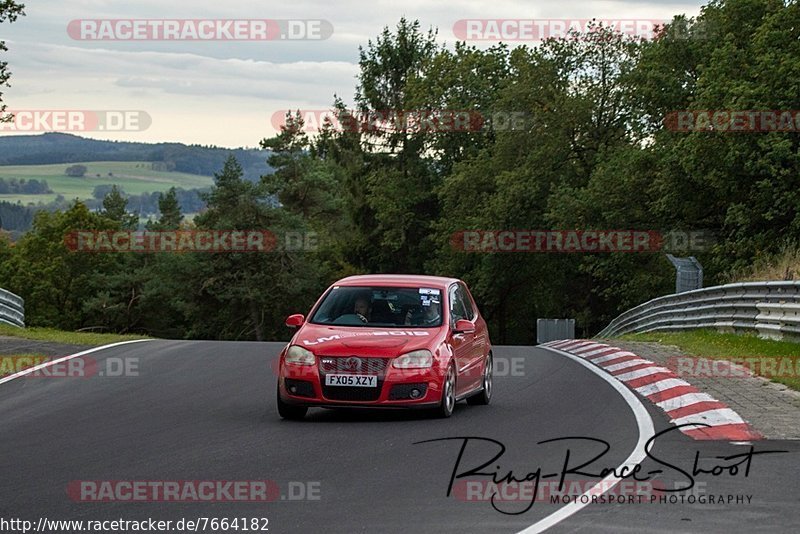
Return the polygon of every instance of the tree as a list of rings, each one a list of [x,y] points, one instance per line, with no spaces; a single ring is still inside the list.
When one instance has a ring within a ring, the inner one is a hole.
[[[516,128],[521,114],[515,105],[509,109],[501,109],[497,100],[500,90],[508,80],[510,72],[508,47],[502,44],[482,50],[458,41],[454,50],[441,50],[430,59],[424,63],[422,73],[409,79],[408,88],[410,107],[416,110],[432,110],[431,117],[453,118],[452,127],[445,123],[437,131],[416,133],[424,146],[423,153],[433,160],[437,172],[442,175],[450,174],[454,165],[459,161],[476,156],[479,150],[491,144],[495,138],[495,118],[501,130],[506,127],[500,121],[514,119]]]
[[[479,95],[497,110],[515,110],[526,114],[528,125],[518,130],[492,131],[492,137],[468,148],[469,157],[456,161],[450,174],[444,176],[439,192],[443,215],[434,226],[438,252],[428,264],[428,269],[464,277],[473,289],[499,342],[526,343],[532,341],[531,318],[552,315],[595,319],[593,312],[602,306],[594,292],[588,254],[496,254],[466,253],[454,249],[450,238],[459,231],[517,229],[540,230],[589,229],[591,222],[559,199],[570,198],[585,187],[610,150],[632,142],[629,134],[631,85],[626,75],[636,65],[636,44],[605,28],[596,28],[588,33],[549,40],[536,49],[521,47],[511,51],[506,63],[491,55],[482,60],[485,72],[498,72],[503,81],[488,86],[483,77],[464,75],[454,76],[464,82],[442,94]],[[476,52],[463,49],[460,54],[467,66],[480,60]],[[583,328],[595,328],[596,324],[580,321]],[[450,66],[448,80],[460,71]]]
[[[103,209],[101,215],[119,223],[122,229],[133,230],[138,226],[138,214],[128,214],[127,209],[128,200],[124,197],[121,189],[114,185],[103,200]]]
[[[158,205],[160,216],[158,221],[154,224],[148,224],[148,229],[153,230],[175,230],[179,228],[183,219],[183,215],[179,204],[175,187],[171,187],[165,194],[159,192]]]
[[[682,32],[668,31],[665,37],[645,45],[636,73],[642,108],[653,125],[652,149],[657,156],[657,173],[651,187],[658,200],[652,204],[652,217],[672,226],[684,225],[711,230],[722,238],[703,260],[707,281],[725,280],[725,273],[749,266],[758,256],[777,252],[787,242],[800,235],[800,145],[796,132],[759,132],[739,133],[702,131],[676,132],[660,125],[668,113],[680,110],[795,110],[800,106],[797,77],[800,72],[800,5],[779,0],[715,0],[704,6],[699,17],[689,20],[678,18],[672,24],[682,27]],[[672,37],[676,33],[686,33],[693,38]]]
[[[365,48],[360,48],[358,84],[356,91],[356,123],[364,125],[355,135],[345,132],[342,139],[355,153],[345,157],[350,161],[361,161],[360,169],[348,175],[345,187],[355,193],[346,209],[353,221],[353,231],[359,233],[353,252],[360,268],[371,271],[395,270],[409,272],[421,272],[431,251],[428,239],[431,224],[438,216],[438,203],[434,192],[438,177],[423,156],[425,147],[423,139],[405,126],[404,121],[392,122],[413,109],[414,101],[409,90],[411,80],[420,75],[438,50],[435,31],[422,32],[418,21],[411,22],[403,18],[392,33],[387,26],[374,42],[370,40]],[[370,117],[388,117],[388,122],[373,122]]]
[[[280,335],[282,320],[288,314],[310,305],[322,285],[314,262],[308,261],[301,251],[291,251],[283,247],[283,237],[287,231],[304,231],[304,224],[301,218],[271,203],[265,185],[244,180],[242,168],[234,157],[230,155],[221,171],[215,175],[215,186],[204,196],[208,210],[194,218],[198,228],[213,230],[235,230],[271,232],[276,239],[275,248],[269,251],[198,255],[191,278],[198,283],[187,308],[193,327],[189,335],[200,338],[221,337],[232,339],[270,339]]]
[[[103,185],[98,185],[93,188],[92,197],[98,200],[104,199],[112,190],[113,186],[109,184],[101,184]]]
[[[72,177],[82,177],[86,174],[87,170],[88,170],[86,166],[82,165],[72,165],[67,167],[65,171],[65,175]]]
[[[366,48],[360,47],[358,85],[355,97],[359,114],[368,121],[368,117],[409,111],[410,97],[407,87],[410,81],[421,72],[425,65],[434,55],[437,49],[435,40],[437,32],[432,29],[425,33],[421,31],[419,20],[411,22],[402,17],[393,34],[387,26],[374,42],[369,40]],[[378,143],[392,151],[400,149],[401,155],[409,149],[409,135],[403,128],[375,129],[371,128],[372,124],[367,123],[367,143]]]
[[[268,194],[275,195],[282,206],[309,221],[319,221],[326,225],[337,221],[340,205],[340,184],[333,166],[316,157],[311,149],[311,144],[303,129],[304,123],[299,111],[294,115],[287,113],[286,124],[281,127],[281,133],[275,137],[261,141],[261,148],[273,150],[267,162],[276,171],[261,178]]]
[[[20,16],[24,16],[24,5],[13,0],[0,0],[0,24],[6,21],[13,22]],[[11,73],[8,69],[8,63],[0,59],[0,88],[9,86],[9,82]],[[11,117],[4,114],[7,107],[2,98],[4,92],[0,91],[0,122],[7,122],[11,120]],[[4,40],[0,40],[0,53],[9,51]]]
[[[22,296],[26,302],[26,324],[40,326],[48,326],[71,330],[94,325],[89,323],[91,314],[85,307],[86,302],[103,289],[102,276],[117,269],[119,257],[113,254],[101,254],[70,250],[65,239],[74,231],[98,231],[119,229],[117,223],[88,210],[83,203],[76,201],[67,211],[51,213],[43,210],[36,213],[32,230],[26,233],[13,248],[13,256],[6,262],[6,269],[10,276],[3,281],[4,288]]]

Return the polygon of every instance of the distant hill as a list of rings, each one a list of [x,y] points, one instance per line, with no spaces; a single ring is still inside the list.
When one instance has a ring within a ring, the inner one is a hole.
[[[257,149],[229,149],[211,146],[189,145],[178,143],[145,143],[95,140],[65,133],[46,133],[39,135],[0,136],[0,165],[41,165],[99,161],[108,162],[115,161],[164,162],[163,170],[198,175],[211,176],[222,169],[223,164],[228,155],[233,154],[242,166],[246,179],[253,181],[273,171],[266,163],[270,151]]]

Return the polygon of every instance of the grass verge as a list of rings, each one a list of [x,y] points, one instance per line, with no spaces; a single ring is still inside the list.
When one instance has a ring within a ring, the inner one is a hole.
[[[750,358],[757,359],[755,363],[747,366],[754,372],[775,382],[783,384],[800,392],[800,343],[762,339],[753,334],[733,334],[721,333],[711,330],[693,330],[684,332],[630,334],[621,336],[621,340],[652,342],[676,346],[688,356],[700,358],[734,360],[737,364]],[[774,364],[769,361],[774,359]]]
[[[4,355],[0,354],[0,378],[23,370],[30,367],[43,363],[49,359],[48,357],[41,354],[23,353],[24,354]]]
[[[119,342],[140,339],[146,339],[146,336],[134,335],[127,335],[81,332],[70,332],[47,328],[19,328],[2,323],[0,323],[0,336],[9,336],[38,341],[78,345],[97,346]]]

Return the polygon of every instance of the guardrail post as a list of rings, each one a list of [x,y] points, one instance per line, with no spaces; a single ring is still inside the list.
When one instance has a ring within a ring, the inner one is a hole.
[[[575,337],[575,319],[540,319],[537,319],[537,344],[563,339],[571,339]]]
[[[703,270],[701,265],[697,259],[693,256],[685,258],[678,258],[670,254],[666,254],[667,258],[673,265],[676,269],[676,293],[681,293],[687,291],[703,288]]]

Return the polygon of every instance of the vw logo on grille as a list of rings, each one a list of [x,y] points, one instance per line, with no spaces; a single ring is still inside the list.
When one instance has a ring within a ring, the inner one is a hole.
[[[360,371],[362,366],[362,359],[355,357],[350,357],[345,360],[344,365],[345,369],[349,371]]]

